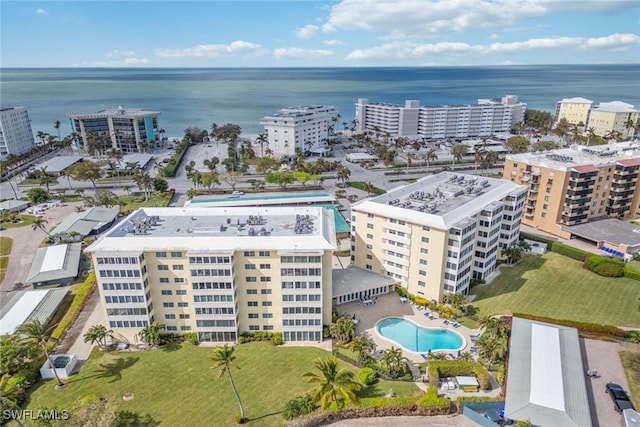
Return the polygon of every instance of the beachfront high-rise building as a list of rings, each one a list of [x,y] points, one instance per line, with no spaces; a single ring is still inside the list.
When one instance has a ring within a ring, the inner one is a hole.
[[[519,102],[516,96],[510,95],[497,99],[479,99],[477,105],[457,105],[421,106],[417,100],[407,100],[404,105],[381,103],[371,103],[366,99],[358,99],[356,106],[356,131],[360,133],[369,132],[375,132],[392,137],[399,137],[434,139],[478,137],[507,132],[514,128],[517,123],[523,121],[526,108],[526,104]]]
[[[142,152],[148,150],[159,137],[159,129],[158,120],[159,112],[140,109],[128,109],[121,106],[114,109],[102,110],[95,113],[81,114],[69,114],[71,129],[79,135],[86,151],[90,151],[92,145],[99,144],[100,151],[105,151],[113,148],[118,149],[125,153]]]
[[[268,139],[268,146],[274,155],[293,157],[296,153],[296,147],[304,151],[324,148],[329,136],[329,128],[332,124],[332,119],[336,113],[334,106],[302,106],[282,109],[275,114],[264,117],[259,123],[263,126]]]
[[[579,97],[572,98],[566,98],[556,103],[555,120],[557,124],[561,119],[565,119],[569,123],[573,125],[581,125],[580,131],[583,131],[589,120],[589,115],[592,107],[593,101]]]
[[[593,128],[595,135],[605,137],[617,133],[623,138],[632,138],[635,132],[635,127],[640,117],[640,110],[634,109],[633,105],[618,101],[602,102],[591,110],[586,129]]]
[[[509,181],[448,172],[423,177],[415,183],[396,188],[383,195],[364,200],[352,206],[352,259],[355,266],[394,278],[412,294],[440,301],[445,293],[468,293],[471,278],[484,279],[494,271],[502,249],[512,246],[518,242],[520,223],[527,188]]]
[[[631,142],[623,142],[601,146],[577,146],[545,152],[506,155],[504,166],[503,178],[528,187],[522,224],[524,224],[558,236],[567,236],[562,227],[584,223],[592,219],[604,217],[623,218],[633,217],[638,210],[640,203],[640,187],[638,180],[640,169],[640,144]]]
[[[143,327],[155,321],[166,325],[167,331],[176,333],[195,332],[201,342],[235,342],[241,333],[262,331],[282,332],[285,342],[322,341],[322,327],[331,323],[332,287],[332,254],[336,244],[333,213],[321,207],[228,208],[142,208],[133,213],[88,248],[93,260],[102,304],[109,327],[119,339],[136,342]]]
[[[20,155],[28,151],[35,146],[35,141],[31,126],[31,122],[26,107],[2,107],[0,110],[0,158],[4,158],[9,155]]]

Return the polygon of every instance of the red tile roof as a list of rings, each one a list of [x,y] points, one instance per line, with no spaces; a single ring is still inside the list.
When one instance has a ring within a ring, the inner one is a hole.
[[[575,166],[572,168],[573,170],[581,173],[592,172],[597,172],[599,169],[594,165],[581,165],[579,166]]]
[[[632,159],[626,159],[618,160],[617,163],[622,165],[625,166],[636,166],[640,165],[640,159],[630,158]]]

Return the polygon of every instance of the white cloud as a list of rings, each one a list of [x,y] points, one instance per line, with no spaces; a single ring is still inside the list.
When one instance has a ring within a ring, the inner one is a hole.
[[[596,38],[564,37],[534,38],[523,41],[505,43],[477,44],[473,45],[459,42],[419,43],[404,41],[393,41],[369,48],[354,50],[347,55],[347,59],[358,61],[400,59],[428,59],[433,55],[440,55],[444,57],[450,57],[466,55],[486,55],[490,54],[519,53],[534,50],[560,51],[567,49],[621,50],[634,46],[640,45],[640,36],[633,34],[613,34],[608,36]]]
[[[637,3],[632,1],[566,1],[562,2],[550,0],[345,0],[331,7],[328,20],[322,26],[322,30],[327,33],[342,30],[382,31],[388,34],[387,39],[410,38],[452,32],[460,32],[488,28],[503,28],[532,18],[564,12],[604,12],[637,7]]]
[[[274,56],[278,59],[292,58],[305,59],[324,58],[333,56],[335,52],[328,50],[320,50],[322,49],[315,50],[298,48],[292,47],[287,48],[278,48],[274,50]]]
[[[134,51],[120,50],[114,50],[112,51],[107,53],[107,57],[124,57],[126,58],[135,56],[135,52]]]
[[[36,13],[40,15],[47,15],[50,13],[46,10],[41,8],[37,8],[39,9],[36,9]]]
[[[336,39],[332,39],[330,40],[326,40],[323,42],[325,45],[334,46],[340,45],[344,45],[345,44],[341,41]]]
[[[187,48],[170,49],[166,48],[155,49],[155,54],[160,57],[167,58],[213,58],[230,57],[239,54],[248,54],[255,55],[263,51],[262,45],[239,40],[226,45],[222,44],[213,44],[199,45]]]
[[[318,26],[314,25],[304,25],[306,26],[296,29],[296,36],[304,39],[313,37],[317,32],[320,28]]]

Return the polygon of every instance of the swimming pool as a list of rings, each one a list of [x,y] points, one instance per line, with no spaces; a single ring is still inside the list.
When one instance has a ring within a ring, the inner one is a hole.
[[[420,326],[413,322],[402,318],[394,317],[390,317],[380,320],[376,325],[376,329],[379,334],[387,339],[396,343],[408,350],[414,352],[422,353],[430,351],[452,351],[461,350],[465,345],[465,339],[457,332],[442,328],[427,328]]]

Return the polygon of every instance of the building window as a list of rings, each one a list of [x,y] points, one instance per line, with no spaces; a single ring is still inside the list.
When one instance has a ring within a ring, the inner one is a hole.
[[[162,290],[161,293],[161,295],[168,296],[172,295],[172,291],[170,290]]]
[[[423,270],[419,270],[419,275],[424,276],[428,275],[427,274],[426,271]]]
[[[260,269],[271,269],[271,264],[260,264]]]
[[[170,282],[169,279],[170,278],[159,278],[159,283],[164,284],[168,284]]]
[[[374,218],[374,214],[370,213],[367,213],[367,217],[370,218]]]
[[[429,238],[427,237],[422,237],[421,240],[424,243],[429,243]]]
[[[546,218],[547,214],[546,212],[542,212],[541,215],[542,218]]]
[[[424,254],[428,254],[429,252],[427,248],[420,248],[420,253]]]
[[[177,251],[179,252],[171,252],[171,257],[174,258],[182,258],[182,252]]]
[[[373,258],[371,254],[367,254],[366,257],[366,259],[370,260],[374,259]]]
[[[158,270],[161,271],[168,271],[168,265],[157,265]]]
[[[185,326],[181,326],[181,331],[189,331],[191,330],[191,326],[187,326],[189,325]]]
[[[420,259],[419,263],[422,265],[426,265],[428,264],[427,260],[423,259]]]
[[[170,332],[174,332],[177,331],[177,326],[168,326],[167,325],[166,330]]]
[[[186,302],[179,302],[177,303],[179,308],[188,308],[188,303]]]
[[[366,238],[369,239],[373,239],[373,235],[371,234],[366,234]]]
[[[167,253],[165,252],[156,252],[155,255],[157,258],[165,258],[167,257]]]
[[[368,264],[366,264],[366,269],[371,270],[372,270],[372,265]]]
[[[177,283],[185,283],[185,279],[184,278],[180,278],[176,277],[175,279],[174,277],[174,282]]]
[[[255,251],[244,251],[244,256],[247,257],[251,257],[255,256]]]
[[[190,319],[190,314],[180,314],[179,317],[179,319],[184,319],[182,320],[189,319]]]
[[[252,331],[259,331],[260,329],[259,325],[249,325],[249,330]]]
[[[262,316],[262,318],[266,319],[270,319],[273,318],[273,314],[271,313],[263,313]]]
[[[262,304],[263,307],[270,307],[272,306],[272,302],[270,301],[263,301]]]
[[[187,291],[185,290],[176,290],[176,295],[178,295],[182,296],[187,295]]]
[[[367,229],[374,229],[374,225],[370,223],[367,224]]]
[[[175,314],[165,314],[164,317],[167,320],[175,320],[176,318]]]
[[[259,256],[262,257],[270,257],[270,251],[259,251]]]
[[[259,317],[258,313],[249,313],[248,316],[249,319],[255,319],[259,318]]]
[[[257,277],[253,276],[247,276],[246,278],[246,282],[250,283],[254,283],[257,282]]]
[[[544,199],[544,201],[549,201],[549,196],[545,196]]]
[[[272,290],[270,289],[261,289],[261,294],[264,295],[268,295],[272,294]]]
[[[256,269],[256,265],[254,264],[245,264],[244,268],[247,270],[254,270]]]
[[[426,287],[426,283],[423,281],[419,281],[417,282],[418,286],[422,287]]]
[[[269,276],[263,276],[261,277],[260,278],[260,282],[264,282],[263,283],[267,282],[271,282],[271,277]]]
[[[257,295],[257,289],[247,289],[246,291],[247,295]]]
[[[174,307],[174,303],[170,302],[164,302],[163,305],[164,308],[172,308]]]

